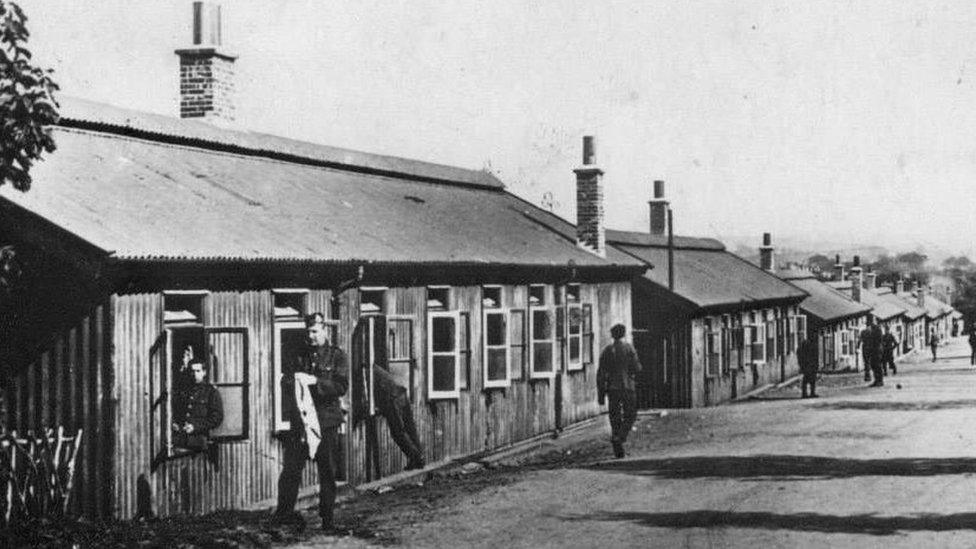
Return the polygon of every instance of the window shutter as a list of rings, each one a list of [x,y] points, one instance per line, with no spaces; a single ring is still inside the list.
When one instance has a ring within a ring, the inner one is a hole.
[[[151,471],[155,471],[159,465],[169,457],[172,449],[171,413],[169,396],[170,392],[168,371],[169,365],[166,354],[167,346],[167,334],[164,330],[150,349],[149,372],[149,410]]]
[[[209,433],[213,441],[227,440],[242,440],[248,438],[249,426],[249,400],[248,329],[241,327],[204,328],[207,339],[209,367],[211,382],[220,394],[224,415],[223,422]]]

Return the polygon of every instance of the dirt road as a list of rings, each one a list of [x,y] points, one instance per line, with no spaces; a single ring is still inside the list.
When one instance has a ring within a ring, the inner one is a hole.
[[[363,537],[339,541],[342,545],[389,544],[431,547],[974,547],[976,538],[976,371],[968,366],[968,348],[960,338],[942,350],[945,360],[904,364],[883,388],[867,388],[854,376],[828,379],[819,399],[799,400],[797,387],[766,394],[762,399],[716,408],[672,412],[666,416],[642,418],[635,430],[626,460],[613,460],[606,440],[608,429],[603,423],[588,435],[554,443],[548,451],[513,466],[469,474],[432,478],[425,485],[362,498],[340,509],[345,521]],[[312,539],[310,544],[340,540]]]

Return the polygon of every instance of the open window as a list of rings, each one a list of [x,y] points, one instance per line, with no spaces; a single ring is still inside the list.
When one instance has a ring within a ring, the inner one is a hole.
[[[753,362],[762,363],[766,361],[766,325],[760,322],[750,326],[749,337],[751,359]]]
[[[429,286],[427,289],[427,307],[428,311],[446,311],[451,309],[451,296],[450,287],[446,286]]]
[[[511,309],[509,312],[509,318],[508,322],[509,332],[510,360],[509,364],[510,380],[519,380],[524,378],[524,373],[527,360],[527,338],[526,311],[523,309]]]
[[[484,287],[482,303],[483,309],[482,329],[483,337],[483,354],[482,359],[484,388],[503,388],[510,386],[510,354],[509,341],[510,331],[508,326],[509,318],[509,312],[502,307],[501,292],[501,287]]]
[[[415,320],[413,316],[405,315],[388,315],[387,320],[387,328],[388,332],[387,351],[388,355],[387,359],[389,372],[401,386],[408,388],[410,399],[414,400],[414,365],[415,361],[414,328]]]
[[[711,320],[705,320],[704,342],[705,360],[705,373],[707,377],[716,377],[720,375],[721,361],[722,337],[722,332],[719,326],[713,324]]]
[[[387,292],[386,288],[365,288],[360,288],[360,302],[359,311],[361,316],[376,314],[385,314],[387,310],[387,305],[386,300]]]
[[[456,399],[460,397],[461,355],[460,349],[461,329],[461,314],[457,311],[441,311],[436,310],[428,312],[427,349],[427,379],[428,399]]]
[[[220,395],[223,409],[223,422],[210,433],[211,440],[216,442],[248,439],[249,432],[249,400],[248,329],[243,327],[229,327],[225,328],[205,328],[207,343],[210,380]]]
[[[555,361],[555,340],[554,311],[548,305],[544,286],[530,286],[530,296],[529,321],[531,346],[530,353],[530,377],[537,379],[546,379],[554,377],[556,372]]]
[[[567,368],[571,371],[583,369],[585,364],[583,351],[584,345],[584,315],[583,306],[580,299],[580,286],[575,283],[566,287],[567,329]]]

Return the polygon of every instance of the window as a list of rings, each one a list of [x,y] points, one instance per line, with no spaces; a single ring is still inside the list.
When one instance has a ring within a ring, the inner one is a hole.
[[[777,323],[770,313],[770,315],[765,323],[765,327],[766,343],[765,347],[766,355],[766,362],[772,364],[776,358],[777,343]]]
[[[377,314],[381,314],[385,313],[387,309],[386,304],[386,288],[360,288],[360,304],[359,309],[361,315]]]
[[[484,388],[491,388],[506,387],[510,385],[509,363],[510,359],[510,352],[508,343],[509,333],[508,323],[509,315],[504,309],[485,309],[483,315],[483,356]]]
[[[206,328],[208,346],[211,351],[209,355],[209,368],[210,380],[220,395],[223,408],[223,421],[219,426],[210,432],[211,439],[216,441],[225,440],[242,440],[248,438],[249,414],[248,398],[249,388],[248,343],[248,328],[240,328]]]
[[[526,349],[527,345],[526,314],[525,310],[521,309],[513,309],[509,311],[509,339],[510,361],[509,365],[510,377],[511,380],[523,379],[526,360]]]
[[[428,339],[427,343],[428,365],[428,399],[457,399],[460,395],[460,364],[461,358],[459,342],[461,335],[460,326],[461,322],[460,313],[456,311],[430,311],[428,315]]]
[[[720,370],[722,342],[722,332],[719,326],[713,327],[712,320],[706,320],[705,323],[705,372],[707,377],[716,377],[720,374]]]
[[[488,309],[497,309],[503,307],[502,294],[502,288],[499,286],[484,286],[482,289],[483,296],[482,301],[483,308]]]
[[[472,350],[471,345],[471,317],[469,312],[465,311],[459,311],[460,327],[460,333],[458,342],[459,346],[460,361],[460,370],[459,387],[462,391],[470,389],[471,363]]]
[[[427,306],[428,310],[450,310],[450,287],[439,286],[427,287]]]
[[[594,354],[593,349],[595,340],[593,330],[593,309],[591,304],[584,304],[582,307],[582,359],[584,366],[594,364]]]
[[[411,401],[414,397],[414,388],[413,377],[415,356],[414,345],[414,317],[406,315],[388,315],[387,320],[387,342],[388,364],[389,370],[398,383],[409,389]]]
[[[728,315],[723,315],[721,323],[721,339],[720,363],[722,374],[729,374],[731,367],[731,350],[732,346],[731,337],[732,333],[729,325],[730,321]]]
[[[806,315],[798,314],[795,317],[795,332],[797,340],[794,348],[798,348],[799,342],[806,340],[809,336],[807,332],[807,319]]]
[[[545,286],[531,286],[530,291],[530,338],[531,342],[530,357],[530,378],[550,378],[555,376],[554,353],[555,330],[554,325],[553,310],[546,307]]]
[[[765,362],[766,358],[766,325],[760,322],[758,324],[751,326],[750,335],[751,358],[755,362]]]
[[[584,368],[583,353],[583,307],[580,301],[580,289],[579,285],[570,285],[566,287],[567,327],[567,340],[568,370],[580,370]]]

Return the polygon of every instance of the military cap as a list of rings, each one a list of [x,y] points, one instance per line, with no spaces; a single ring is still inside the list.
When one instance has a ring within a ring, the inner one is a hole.
[[[323,314],[319,312],[315,312],[305,316],[305,323],[306,327],[310,327],[317,324],[322,324],[325,322],[325,318]]]

